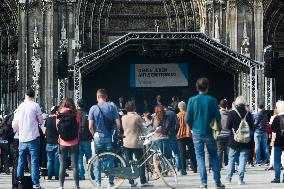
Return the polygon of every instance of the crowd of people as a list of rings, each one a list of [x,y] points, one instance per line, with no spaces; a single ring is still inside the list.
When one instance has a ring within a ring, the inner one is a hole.
[[[188,170],[194,173],[200,172],[200,188],[207,188],[207,172],[212,170],[216,188],[221,189],[225,187],[221,181],[220,171],[227,166],[226,184],[231,184],[233,173],[238,172],[238,184],[245,185],[245,169],[247,165],[254,166],[266,165],[266,170],[275,170],[275,177],[270,183],[281,183],[281,169],[284,164],[283,152],[284,148],[284,101],[278,101],[273,116],[268,120],[268,113],[260,103],[256,112],[252,112],[249,105],[244,97],[240,96],[235,99],[230,108],[226,99],[221,100],[219,104],[216,99],[208,94],[209,82],[208,78],[199,78],[196,83],[197,95],[190,98],[187,104],[176,97],[172,97],[172,103],[167,106],[161,102],[161,96],[157,95],[151,109],[146,100],[143,109],[143,114],[137,113],[136,105],[134,99],[124,102],[124,97],[119,97],[117,104],[109,101],[106,89],[99,89],[96,94],[97,104],[87,110],[85,101],[81,98],[75,102],[70,98],[66,98],[57,106],[52,107],[48,116],[43,113],[39,105],[34,100],[35,93],[32,89],[28,89],[24,99],[15,111],[5,117],[0,128],[0,170],[10,175],[9,158],[12,159],[12,188],[18,188],[19,184],[23,182],[25,169],[29,171],[34,189],[40,189],[40,175],[46,174],[42,171],[47,169],[47,181],[54,180],[59,180],[59,189],[63,189],[65,177],[68,176],[66,169],[72,169],[75,189],[79,189],[80,180],[85,180],[84,156],[87,163],[93,154],[114,150],[113,135],[117,133],[123,135],[123,156],[128,162],[134,158],[139,159],[143,156],[143,142],[138,138],[148,131],[156,131],[151,140],[155,147],[161,151],[175,166],[180,176],[187,175]],[[153,184],[148,183],[145,174],[145,166],[140,166],[140,179],[141,187],[152,187]],[[100,183],[98,172],[93,172],[91,176],[96,182]],[[137,186],[136,180],[128,180],[131,187]],[[159,161],[153,158],[154,169],[158,168]],[[114,185],[114,178],[109,177],[109,187]],[[157,170],[153,170],[153,177],[158,177]]]

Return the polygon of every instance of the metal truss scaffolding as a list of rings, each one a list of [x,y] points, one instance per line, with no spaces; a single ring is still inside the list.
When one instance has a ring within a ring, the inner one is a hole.
[[[201,57],[202,56],[209,60],[213,59],[217,60],[214,64],[220,68],[234,75],[238,82],[235,94],[245,96],[253,109],[257,108],[258,92],[258,70],[263,69],[263,64],[255,61],[241,54],[234,51],[233,50],[202,33],[190,32],[141,32],[137,33],[129,33],[119,39],[97,51],[83,58],[69,67],[69,69],[74,71],[74,98],[77,99],[81,97],[81,88],[82,86],[81,77],[95,70],[97,65],[103,62],[102,59],[107,57],[114,56],[122,49],[135,45],[141,45],[145,42],[155,42],[157,46],[160,42],[167,43],[183,44],[187,50],[194,52]],[[269,96],[272,97],[272,90],[266,90],[265,98]],[[266,105],[271,104],[270,97]],[[266,81],[266,86],[270,89],[267,85]]]

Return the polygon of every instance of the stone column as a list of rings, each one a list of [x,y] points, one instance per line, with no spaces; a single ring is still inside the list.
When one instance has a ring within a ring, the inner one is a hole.
[[[255,42],[254,40],[255,46],[255,60],[259,61],[263,61],[263,11],[263,4],[262,0],[255,0],[254,3],[254,30]]]
[[[236,0],[229,0],[228,3],[228,9],[229,7],[228,14],[228,44],[230,48],[236,51],[238,51],[238,47],[237,32],[237,11]]]
[[[26,88],[28,84],[28,73],[27,66],[29,62],[28,59],[29,53],[27,49],[28,49],[28,30],[27,26],[28,22],[28,3],[19,3],[19,24],[18,28],[19,34],[18,50],[19,60],[19,70],[21,70],[19,74],[19,76],[20,80],[18,89],[19,91],[19,96],[20,98],[24,97],[24,95]]]
[[[44,68],[45,66],[44,73],[44,98],[43,98],[46,110],[50,110],[50,109],[54,104],[53,103],[55,102],[54,97],[55,92],[53,91],[55,90],[54,73],[54,33],[56,33],[53,28],[54,24],[54,19],[53,21],[54,13],[54,5],[52,1],[47,0],[42,8],[44,16],[44,22],[43,20],[44,26],[44,45],[45,49],[44,50]]]
[[[254,11],[254,43],[255,55],[254,59],[261,62],[263,61],[263,48],[264,50],[263,43],[263,0],[254,0],[253,13]],[[258,70],[257,75],[258,73],[258,79],[257,83],[258,87],[258,102],[261,103],[265,103],[265,96],[264,92],[265,88],[265,83],[263,70]]]
[[[207,16],[206,14],[207,19],[206,32],[207,35],[213,38],[214,36],[214,10],[213,1],[211,0],[207,1],[206,2],[206,12]]]

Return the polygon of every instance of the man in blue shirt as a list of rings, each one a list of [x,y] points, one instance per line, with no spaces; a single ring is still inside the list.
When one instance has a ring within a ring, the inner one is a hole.
[[[201,184],[200,188],[207,188],[207,174],[205,164],[205,157],[204,146],[206,145],[208,151],[213,172],[216,189],[222,189],[226,187],[221,183],[220,178],[221,178],[220,173],[219,161],[218,159],[216,142],[212,135],[212,130],[210,124],[215,118],[218,122],[221,119],[218,106],[216,99],[208,95],[209,84],[209,80],[206,78],[199,78],[196,83],[196,87],[199,93],[199,94],[189,99],[187,109],[185,121],[186,121],[191,129],[194,143],[197,160],[200,176]]]
[[[113,132],[118,128],[119,130],[120,126],[120,123],[119,116],[116,106],[111,103],[106,101],[108,96],[107,97],[107,93],[105,89],[98,89],[97,93],[96,94],[98,103],[90,108],[89,113],[88,119],[89,121],[89,129],[91,133],[94,137],[95,149],[97,154],[102,152],[111,150],[113,148],[112,143],[112,138]],[[112,120],[114,125],[113,125],[111,129],[110,128],[106,126],[105,122],[104,117],[106,117],[110,120]],[[114,178],[110,176],[109,181],[109,183],[110,187],[114,186]],[[96,182],[100,183],[101,181],[99,179],[98,171],[94,172],[98,175],[95,175]],[[113,162],[109,159],[108,166],[112,166]]]

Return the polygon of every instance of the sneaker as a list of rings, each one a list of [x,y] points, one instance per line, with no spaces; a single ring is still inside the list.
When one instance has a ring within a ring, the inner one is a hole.
[[[260,162],[259,164],[256,165],[261,166]]]
[[[60,179],[59,178],[57,175],[55,178],[56,181]]]
[[[245,185],[245,182],[243,181],[238,181],[238,185]]]
[[[216,189],[225,189],[225,185],[221,184],[217,185],[216,184]]]
[[[207,185],[206,184],[202,184],[202,186],[201,184],[199,188],[207,189]]]
[[[131,187],[135,187],[139,184],[136,182],[133,183],[128,185]]]
[[[277,180],[275,179],[270,182],[272,183],[280,183],[280,180]]]
[[[187,172],[185,171],[180,171],[179,174],[181,176],[187,175]]]
[[[254,167],[254,164],[250,164],[249,167]]]
[[[154,185],[150,183],[144,183],[140,185],[142,186],[140,187],[153,187]]]
[[[45,189],[43,188],[39,185],[33,185],[33,189]]]
[[[48,178],[44,181],[49,182],[53,180],[50,178]]]
[[[115,186],[115,184],[113,183],[109,183],[108,186],[108,188],[111,188]]]

